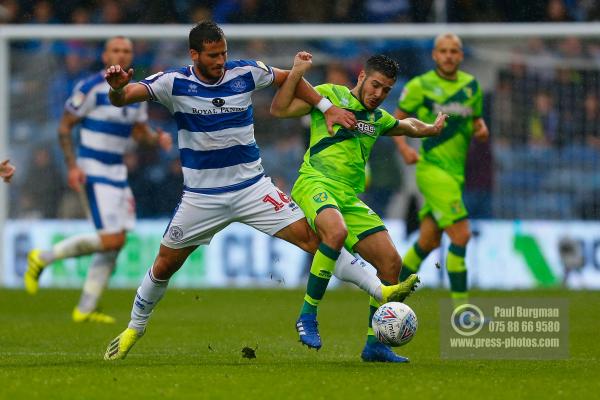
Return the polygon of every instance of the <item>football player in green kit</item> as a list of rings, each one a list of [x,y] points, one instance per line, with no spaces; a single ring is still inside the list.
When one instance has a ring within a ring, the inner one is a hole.
[[[449,115],[443,134],[433,138],[426,138],[422,142],[419,154],[401,138],[393,138],[407,165],[416,163],[416,181],[425,201],[419,215],[421,221],[419,238],[404,256],[404,265],[400,279],[418,271],[422,262],[430,252],[440,246],[442,233],[446,232],[450,240],[446,264],[455,307],[467,302],[467,273],[465,263],[466,248],[470,237],[468,214],[462,199],[466,159],[471,138],[481,141],[488,141],[489,133],[482,115],[482,92],[476,79],[471,75],[459,69],[463,56],[462,43],[459,37],[451,33],[436,36],[432,57],[436,65],[435,69],[414,78],[407,83],[400,98],[395,116],[401,120],[413,115],[424,121],[434,121],[439,111]]]
[[[304,303],[296,326],[302,343],[310,347],[320,349],[321,343],[316,317],[317,307],[325,292],[337,258],[342,247],[359,254],[377,269],[379,278],[386,283],[396,285],[402,265],[402,261],[380,217],[356,196],[365,189],[365,165],[375,142],[380,135],[421,137],[436,136],[442,131],[446,117],[442,112],[429,125],[411,117],[400,121],[378,107],[387,96],[396,80],[398,71],[398,64],[388,57],[381,55],[370,57],[359,75],[357,85],[351,90],[344,86],[329,84],[317,86],[316,90],[333,104],[354,113],[358,122],[354,131],[335,125],[331,135],[322,115],[305,102],[294,97],[295,87],[311,64],[311,54],[301,52],[296,56],[292,71],[273,99],[271,110],[272,114],[279,117],[296,117],[310,113],[311,119],[310,148],[306,152],[299,176],[292,190],[292,197],[304,212],[309,223],[321,239],[319,263],[313,263],[309,276]],[[361,356],[364,361],[407,362],[406,358],[397,355],[387,346],[377,341],[371,327],[371,318],[379,304],[371,297],[368,339]],[[418,283],[418,276],[410,275],[402,282],[412,287]]]

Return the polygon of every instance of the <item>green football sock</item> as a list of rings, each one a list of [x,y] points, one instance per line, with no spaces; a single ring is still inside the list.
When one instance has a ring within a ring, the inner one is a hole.
[[[447,258],[446,266],[450,283],[451,294],[455,307],[468,302],[467,281],[467,272],[465,263],[466,247],[460,246],[452,243],[449,247]]]
[[[405,255],[403,259],[403,265],[401,270],[399,280],[404,281],[410,275],[418,271],[423,260],[427,257],[429,253],[420,248],[420,247],[416,241],[413,246],[411,246]]]
[[[372,320],[373,316],[380,305],[377,301],[376,299],[371,296],[370,298],[369,305],[369,316],[367,336],[367,343],[370,344],[376,343],[378,341],[374,334],[374,332],[372,326]]]
[[[307,284],[307,288],[302,308],[300,314],[316,314],[319,302],[322,300],[335,267],[336,261],[341,253],[333,249],[323,243],[321,243],[313,259]]]
[[[375,336],[374,331],[372,327],[372,320],[373,316],[381,304],[373,297],[371,295],[369,303],[369,315],[367,335],[367,343],[371,344],[378,341]],[[390,286],[390,283],[382,280],[382,284],[386,286]]]

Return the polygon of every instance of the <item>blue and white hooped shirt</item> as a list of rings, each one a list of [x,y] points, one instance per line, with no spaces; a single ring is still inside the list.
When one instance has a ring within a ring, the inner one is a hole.
[[[152,99],[167,107],[175,119],[178,129],[178,140],[185,190],[198,193],[211,194],[223,193],[237,190],[250,186],[259,180],[264,174],[258,147],[254,137],[254,121],[251,95],[255,91],[269,86],[274,80],[273,69],[259,61],[242,60],[226,62],[224,76],[214,84],[203,83],[196,75],[192,66],[157,73],[141,81],[147,88]]]
[[[134,124],[146,122],[148,118],[147,111],[147,102],[118,107],[112,105],[108,97],[110,87],[104,78],[104,70],[83,80],[76,85],[72,94],[66,102],[65,109],[71,113],[81,118],[80,142],[78,150],[78,164],[86,174],[88,182],[98,181],[118,186],[127,186],[127,172],[126,167],[123,163],[123,158]]]

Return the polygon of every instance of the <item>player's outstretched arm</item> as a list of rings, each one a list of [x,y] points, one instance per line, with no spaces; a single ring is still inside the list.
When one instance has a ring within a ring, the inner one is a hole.
[[[398,125],[394,128],[385,133],[386,135],[397,136],[405,135],[406,136],[419,138],[439,135],[442,132],[444,124],[448,115],[440,112],[433,124],[427,124],[415,118],[407,118],[403,120],[398,120]]]
[[[0,163],[0,176],[3,180],[4,182],[9,183],[13,176],[16,170],[16,168],[14,165],[10,164],[10,160],[7,159]]]
[[[312,66],[312,54],[305,52],[298,52],[294,59],[294,64],[283,83],[277,91],[272,101],[270,111],[273,116],[281,118],[297,117],[308,114],[313,107],[305,101],[295,97],[295,93],[299,82],[303,80],[304,73]]]
[[[111,88],[109,91],[109,98],[112,104],[119,107],[129,104],[150,100],[150,95],[147,89],[142,85],[137,83],[129,84],[133,75],[133,68],[126,71],[118,65],[114,65],[107,68],[105,72],[105,78]]]
[[[404,136],[394,136],[393,139],[397,148],[403,159],[406,164],[409,165],[415,164],[419,159],[419,155],[417,151],[407,143]],[[397,109],[394,116],[399,120],[405,119],[409,117],[409,114],[399,109]]]

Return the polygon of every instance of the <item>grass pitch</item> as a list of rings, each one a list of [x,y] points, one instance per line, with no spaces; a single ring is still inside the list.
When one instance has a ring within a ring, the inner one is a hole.
[[[182,290],[170,289],[155,313],[146,334],[124,361],[111,363],[101,360],[106,346],[126,325],[135,290],[107,291],[103,309],[118,318],[118,325],[73,324],[69,316],[80,292],[69,290],[42,290],[33,298],[20,291],[0,290],[0,399],[40,398],[45,399],[233,398],[284,399],[418,399],[439,398],[464,400],[470,398],[597,398],[600,388],[599,312],[600,292],[535,291],[529,292],[480,292],[473,296],[564,297],[570,300],[570,359],[555,361],[451,361],[439,359],[438,300],[448,294],[443,291],[419,290],[408,302],[419,317],[419,329],[413,341],[397,352],[411,358],[411,364],[368,364],[360,361],[359,355],[365,340],[368,300],[364,294],[353,290],[329,291],[322,305],[319,318],[324,347],[317,353],[299,345],[294,328],[302,297],[302,292],[279,290]],[[256,359],[242,358],[243,347],[256,348]]]

